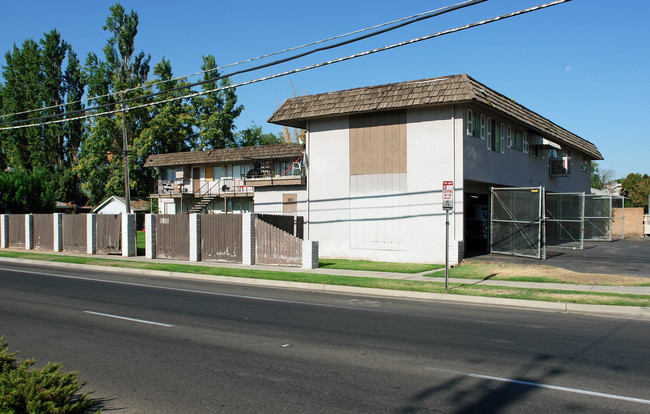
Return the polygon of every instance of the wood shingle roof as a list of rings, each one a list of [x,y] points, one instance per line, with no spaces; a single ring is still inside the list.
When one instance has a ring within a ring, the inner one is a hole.
[[[343,116],[358,113],[457,103],[478,103],[489,107],[521,122],[541,135],[561,145],[574,148],[597,160],[603,159],[595,145],[563,128],[511,99],[491,89],[465,74],[367,87],[296,97],[288,99],[279,107],[267,122],[305,129],[308,120],[328,117]]]
[[[144,167],[164,167],[188,165],[213,165],[225,163],[234,163],[257,159],[281,159],[294,160],[302,155],[304,148],[303,144],[293,143],[281,144],[267,145],[221,149],[198,151],[194,151],[166,154],[150,155],[145,163]]]

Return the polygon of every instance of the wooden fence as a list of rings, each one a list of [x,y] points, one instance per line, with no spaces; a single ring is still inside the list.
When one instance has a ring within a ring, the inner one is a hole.
[[[185,260],[189,260],[189,216],[186,214],[166,214],[166,215],[156,215],[156,257],[163,258]]]
[[[302,261],[302,240],[285,231],[266,222],[259,218],[255,218],[255,244],[256,248],[255,255],[255,261],[259,264],[286,265],[301,265]]]
[[[201,247],[201,260],[207,261],[212,260],[235,262],[242,262],[242,215],[238,214],[208,214],[206,215],[201,215],[200,221]]]
[[[26,243],[25,226],[25,215],[21,214],[12,214],[8,216],[9,235],[8,239],[9,247],[18,248],[24,248]]]
[[[257,214],[258,219],[284,231],[300,239],[304,239],[304,217],[300,216],[287,215],[265,214]]]
[[[53,214],[35,214],[33,217],[33,232],[34,242],[33,246],[35,249],[48,250],[54,250],[54,239],[53,218]]]
[[[87,219],[86,215],[63,215],[63,250],[66,251],[81,252],[85,253],[87,250]]]
[[[99,214],[96,217],[96,248],[98,253],[111,254],[121,253],[121,215]]]

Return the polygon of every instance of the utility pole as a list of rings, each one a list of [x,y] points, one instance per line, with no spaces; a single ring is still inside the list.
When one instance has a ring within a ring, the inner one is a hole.
[[[125,116],[126,114],[125,105],[123,102],[122,107],[122,125],[123,147],[124,168],[125,184],[125,198],[126,214],[130,214],[130,187],[129,178],[128,155],[128,146],[127,133],[125,125]],[[124,101],[124,94],[122,91],[122,101]]]

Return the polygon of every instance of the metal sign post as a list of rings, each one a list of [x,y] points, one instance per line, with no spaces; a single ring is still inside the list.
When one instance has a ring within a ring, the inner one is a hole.
[[[445,212],[445,224],[446,228],[445,249],[445,291],[449,290],[448,289],[448,280],[449,258],[449,211],[453,211],[453,200],[454,190],[453,181],[443,181],[442,207]]]

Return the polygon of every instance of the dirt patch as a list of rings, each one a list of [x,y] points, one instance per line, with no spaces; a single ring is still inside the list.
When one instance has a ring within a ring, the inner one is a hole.
[[[471,260],[466,263],[484,266],[487,273],[491,279],[497,278],[503,280],[515,277],[544,277],[556,279],[567,283],[582,284],[592,284],[615,285],[623,286],[628,285],[640,285],[649,282],[648,278],[610,274],[582,273],[556,267],[543,265],[526,265],[503,263],[499,263]]]

